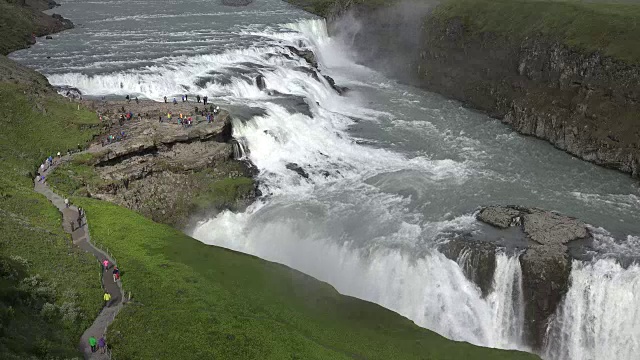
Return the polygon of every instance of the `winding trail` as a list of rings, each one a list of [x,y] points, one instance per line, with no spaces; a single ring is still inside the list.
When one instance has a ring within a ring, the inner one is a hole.
[[[34,190],[39,193],[44,195],[63,215],[63,228],[67,233],[71,234],[73,244],[95,256],[100,263],[106,258],[110,264],[110,269],[103,269],[101,280],[104,291],[109,292],[112,297],[110,302],[103,308],[90,327],[82,334],[79,345],[79,349],[83,352],[85,359],[110,359],[110,353],[108,350],[104,355],[98,351],[92,354],[88,339],[93,335],[97,340],[102,336],[106,336],[106,330],[122,307],[123,303],[124,295],[120,282],[114,282],[110,270],[116,262],[104,252],[93,245],[90,240],[88,225],[86,216],[80,220],[80,226],[78,226],[78,208],[72,205],[65,207],[64,198],[53,192],[46,182],[40,182],[36,180]],[[67,155],[54,162],[51,166],[40,174],[46,177],[59,165],[69,160],[70,156]]]

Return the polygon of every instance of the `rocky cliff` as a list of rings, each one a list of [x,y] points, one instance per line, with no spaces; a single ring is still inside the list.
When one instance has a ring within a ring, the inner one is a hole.
[[[631,174],[636,177],[640,175],[640,68],[596,52],[584,53],[547,37],[533,37],[514,42],[491,33],[470,36],[465,24],[461,19],[452,18],[441,22],[437,21],[429,22],[419,59],[415,68],[418,80],[424,87],[462,101],[499,119],[521,133],[547,140],[559,148],[588,161]]]
[[[61,166],[49,180],[52,185],[68,193],[93,197],[116,203],[136,211],[154,220],[180,228],[187,228],[198,220],[226,209],[237,211],[242,210],[256,199],[258,192],[253,177],[255,169],[248,163],[234,159],[231,117],[227,111],[221,111],[211,123],[201,116],[193,115],[193,124],[187,127],[180,125],[176,119],[178,113],[191,114],[194,106],[187,102],[176,105],[142,101],[138,104],[124,102],[91,103],[103,117],[104,133],[83,153],[78,154],[71,163]],[[117,121],[124,107],[141,114],[121,123]],[[169,108],[176,114],[170,121],[166,116]]]
[[[640,16],[640,5],[588,4],[520,1],[450,0],[441,2],[338,0],[333,1],[289,0],[294,4],[328,18],[332,32],[347,35],[363,63],[382,70],[403,81],[447,96],[499,119],[521,133],[547,140],[559,148],[585,160],[640,177],[640,59],[637,20]]]

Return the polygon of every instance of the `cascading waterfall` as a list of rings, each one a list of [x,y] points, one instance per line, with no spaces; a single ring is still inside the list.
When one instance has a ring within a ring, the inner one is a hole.
[[[518,256],[508,256],[501,254],[496,257],[496,267],[493,281],[492,292],[488,297],[488,301],[493,311],[493,318],[497,327],[496,332],[497,338],[495,342],[499,343],[500,347],[507,348],[516,344],[520,345],[523,344],[524,323],[524,301],[522,289],[522,273]]]
[[[604,259],[589,264],[574,260],[570,277],[571,285],[547,332],[547,341],[544,357],[550,360],[578,359],[583,360],[602,360],[606,359],[627,360],[637,360],[640,353],[640,266],[633,265],[626,269],[622,268],[614,259]]]

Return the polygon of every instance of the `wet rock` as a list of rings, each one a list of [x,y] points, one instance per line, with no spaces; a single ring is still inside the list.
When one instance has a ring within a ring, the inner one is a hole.
[[[314,78],[316,81],[320,82],[320,79],[316,70],[311,68],[300,66],[299,67],[295,67],[294,70],[306,73],[307,74]]]
[[[224,5],[231,6],[246,6],[252,3],[254,1],[252,0],[222,0],[222,4]]]
[[[52,17],[53,18],[59,21],[63,29],[70,29],[74,28],[74,25],[72,21],[63,17],[62,15],[58,14],[53,14]]]
[[[256,81],[256,85],[260,90],[264,90],[266,88],[266,84],[264,76],[261,74],[257,76],[255,80]]]
[[[48,40],[54,39],[53,38],[53,37],[49,35],[48,35],[44,38]]]
[[[315,55],[312,50],[304,49],[300,49],[293,46],[286,46],[286,48],[299,57],[300,57],[307,61],[312,67],[316,68],[318,67],[318,63]]]
[[[492,283],[496,265],[495,266],[497,248],[495,244],[462,238],[455,238],[441,245],[439,249],[446,257],[458,263],[467,278],[479,287],[484,298],[490,293],[492,287]]]
[[[553,315],[558,305],[568,288],[568,284],[571,267],[571,257],[568,251],[568,245],[573,242],[588,240],[591,236],[585,224],[574,218],[540,209],[515,206],[491,206],[482,209],[477,215],[477,219],[500,229],[517,228],[524,233],[529,243],[520,258],[523,280],[523,293],[525,301],[526,336],[528,340],[528,344],[535,349],[540,349],[543,344],[548,318]]]
[[[82,94],[80,90],[74,87],[68,86],[54,86],[54,88],[58,93],[58,94],[71,98],[79,98],[83,95]]]
[[[334,90],[339,94],[341,95],[345,93],[348,89],[347,87],[337,86],[334,80],[334,79],[327,75],[323,75],[323,76]]]
[[[302,177],[308,179],[309,177],[308,173],[301,167],[298,164],[294,163],[288,163],[287,165],[286,163],[286,168],[298,174]]]

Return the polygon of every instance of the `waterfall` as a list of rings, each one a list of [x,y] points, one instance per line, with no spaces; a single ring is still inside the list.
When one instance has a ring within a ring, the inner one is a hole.
[[[233,151],[233,156],[235,160],[246,160],[247,158],[247,154],[245,149],[244,140],[242,139],[235,139],[232,141]]]
[[[640,268],[637,264],[625,269],[611,258],[588,263],[573,261],[569,289],[560,307],[548,327],[544,358],[550,360],[637,360],[640,356]]]
[[[524,323],[524,301],[522,287],[522,272],[519,260],[519,256],[508,256],[504,254],[498,254],[496,257],[496,266],[493,280],[492,291],[487,300],[492,308],[495,329],[494,334],[498,337],[493,341],[503,348],[521,348],[523,343]]]

